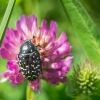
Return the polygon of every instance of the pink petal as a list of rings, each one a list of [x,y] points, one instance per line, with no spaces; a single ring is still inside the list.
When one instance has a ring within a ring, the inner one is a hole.
[[[50,24],[50,32],[52,33],[53,32],[57,33],[58,27],[57,23],[53,21],[51,21]]]
[[[33,15],[32,15],[28,17],[28,28],[29,28],[31,33],[33,34],[31,35],[35,35],[38,30],[37,22],[37,18]]]
[[[10,80],[10,83],[14,85],[14,86],[19,84],[23,82],[25,80],[21,73],[19,73],[19,71],[17,63],[15,61],[9,62],[7,64],[7,68],[10,69],[5,72],[0,74],[1,77],[2,75],[2,78],[6,78]]]
[[[68,66],[72,66],[72,62],[73,56],[70,56],[66,57],[66,59],[62,60],[63,64],[68,67]]]
[[[22,29],[24,33],[28,34],[28,30],[29,32],[27,24],[28,22],[28,20],[26,16],[27,15],[24,15],[20,17],[20,24],[19,24],[21,29]]]
[[[16,59],[16,55],[12,54],[11,54],[5,49],[3,48],[0,50],[2,58],[6,59],[7,60],[15,60]]]
[[[56,63],[51,63],[50,68],[53,69],[59,69],[61,67],[61,63],[59,62],[54,62]]]
[[[9,70],[5,71],[5,72],[0,74],[0,76],[5,77],[3,78],[7,78],[13,75],[14,72]]]
[[[12,71],[14,71],[14,74],[19,74],[19,69],[18,62],[16,60],[14,61],[15,60],[11,61],[8,62],[6,67],[8,67],[6,68]]]
[[[15,45],[13,45],[9,43],[5,43],[4,47],[12,54],[16,54],[16,56],[19,52],[20,50],[20,46],[19,48]]]
[[[55,78],[50,78],[52,79],[47,79],[47,82],[53,85],[59,85],[59,79]]]
[[[13,76],[10,77],[10,83],[14,86],[15,86],[22,83],[25,79],[24,78],[21,73],[20,75],[19,73],[19,75],[15,77]]]
[[[23,39],[24,41],[27,35],[27,33],[24,33],[24,32],[20,26],[20,21],[19,19],[16,23],[16,26],[19,37]]]
[[[50,42],[45,48],[47,50],[51,50],[55,45],[55,43],[54,42]]]
[[[62,70],[62,74],[65,75],[68,71],[69,73],[70,68],[69,70],[69,67],[65,66],[67,67],[63,67],[61,68]]]
[[[42,28],[40,31],[41,35],[41,39],[45,40],[46,41],[50,41],[45,39],[48,37],[49,37],[48,29],[44,29],[41,33]]]
[[[70,45],[68,42],[66,42],[53,53],[55,54],[57,52],[59,52],[59,56],[63,56],[67,55],[70,51],[71,50]]]
[[[53,74],[49,72],[45,71],[43,73],[43,77],[47,79],[48,79],[52,78]]]
[[[28,27],[28,17],[27,19],[26,15],[22,15],[24,16],[21,16],[19,20],[16,22],[16,26],[18,31],[19,34],[20,32],[20,37],[24,38],[24,40],[29,39],[31,39],[33,37],[32,32],[31,33]]]
[[[56,39],[56,31],[55,33],[54,31],[50,33],[52,41],[55,41]]]
[[[19,44],[19,48],[23,43],[24,41],[24,37],[25,36],[21,35],[21,32],[20,34],[17,30],[14,30],[14,34],[16,42],[18,43],[17,48]]]
[[[47,21],[44,19],[43,19],[41,24],[41,28],[40,28],[42,35],[44,32],[46,28],[47,30]]]
[[[10,43],[11,44],[19,47],[20,43],[19,45],[19,41],[20,41],[18,33],[14,30],[9,28],[7,28],[6,33],[6,35],[4,39],[3,40],[2,45],[2,49],[6,43]]]
[[[37,91],[40,92],[40,79],[38,79],[35,81],[30,82],[30,85],[32,89]]]
[[[56,46],[58,47],[62,45],[62,44],[66,42],[67,38],[66,33],[64,32],[62,32],[60,36],[56,42]]]

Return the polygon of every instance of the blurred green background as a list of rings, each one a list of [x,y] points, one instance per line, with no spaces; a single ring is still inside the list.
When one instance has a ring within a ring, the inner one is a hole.
[[[68,39],[68,40],[73,47],[71,53],[71,55],[74,55],[73,65],[76,65],[85,60],[87,57],[84,52],[76,36],[72,27],[69,19],[68,16],[66,16],[64,11],[59,1],[60,0],[16,0],[16,3],[13,12],[11,16],[10,21],[8,26],[14,28],[15,28],[15,24],[16,22],[22,14],[30,15],[33,14],[38,18],[38,24],[40,25],[43,18],[47,19],[48,25],[48,27],[51,20],[55,20],[58,24],[58,36],[60,35],[62,31],[65,31],[67,33]],[[67,97],[67,84],[65,85],[61,84],[58,86],[53,86],[43,81],[42,80],[41,89],[41,93],[39,94],[35,92],[35,100],[72,100],[68,95]],[[0,86],[0,100],[26,100],[26,93],[27,83],[24,83],[16,87],[14,87],[8,82],[4,83],[1,83]],[[100,24],[100,0],[80,0],[80,1],[89,14],[93,20],[99,32]],[[7,6],[9,0],[0,0],[0,24]],[[6,61],[0,58],[0,73],[6,70]],[[74,68],[71,68],[71,70],[68,76],[69,77],[71,73],[72,75],[72,69]],[[99,96],[98,98],[96,98],[94,96],[95,100],[100,100]]]

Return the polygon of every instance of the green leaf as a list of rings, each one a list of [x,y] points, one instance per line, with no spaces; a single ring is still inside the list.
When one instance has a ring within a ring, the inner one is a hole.
[[[100,37],[98,33],[94,24],[89,16],[83,7],[78,0],[60,0],[61,3],[67,15],[68,15],[73,27],[77,37],[82,46],[84,50],[87,55],[88,58],[92,59],[92,61],[96,62],[94,63],[99,63],[100,65]]]
[[[10,0],[8,4],[7,8],[2,21],[0,27],[0,45],[1,47],[2,40],[4,36],[5,30],[8,24],[10,17],[12,13],[13,8],[16,0]]]

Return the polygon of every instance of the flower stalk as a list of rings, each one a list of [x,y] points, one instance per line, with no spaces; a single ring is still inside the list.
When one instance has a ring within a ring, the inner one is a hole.
[[[35,100],[35,96],[32,89],[31,88],[29,84],[27,85],[26,96],[26,100]]]

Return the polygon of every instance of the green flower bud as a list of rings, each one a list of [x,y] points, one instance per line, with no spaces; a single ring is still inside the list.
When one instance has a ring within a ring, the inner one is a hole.
[[[79,67],[75,68],[74,73],[72,77],[73,84],[75,89],[74,89],[76,93],[76,94],[80,94],[93,95],[98,94],[98,90],[100,90],[100,72],[97,66],[92,64],[91,62],[87,61],[86,61],[82,64],[78,65],[78,66]]]

